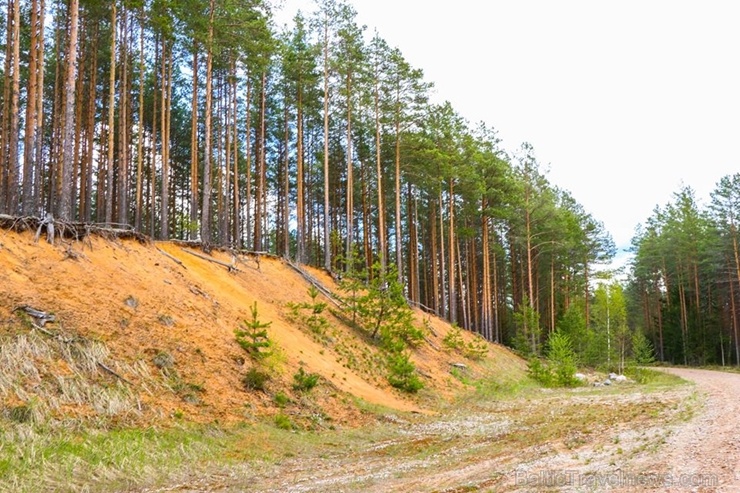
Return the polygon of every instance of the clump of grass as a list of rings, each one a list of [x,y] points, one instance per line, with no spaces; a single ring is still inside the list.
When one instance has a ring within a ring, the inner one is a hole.
[[[291,430],[295,428],[295,426],[292,421],[288,416],[283,413],[278,413],[274,418],[274,425],[280,429],[287,430]]]
[[[265,391],[267,383],[269,382],[271,378],[269,374],[254,367],[252,367],[247,372],[242,379],[242,383],[247,390],[254,391]]]

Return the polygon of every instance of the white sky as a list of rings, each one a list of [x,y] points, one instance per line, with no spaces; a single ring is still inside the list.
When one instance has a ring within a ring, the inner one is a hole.
[[[449,100],[455,109],[473,124],[481,120],[497,129],[507,151],[515,151],[523,141],[530,142],[551,183],[567,190],[611,233],[619,249],[628,247],[637,224],[645,222],[657,205],[666,205],[683,184],[693,187],[701,204],[709,200],[709,193],[722,176],[740,172],[740,72],[738,53],[740,46],[740,4],[730,0],[619,0],[461,0],[441,2],[434,0],[349,0],[358,12],[358,23],[366,25],[371,33],[376,29],[391,46],[399,48],[411,65],[424,70],[426,80],[435,83],[434,101]],[[285,23],[298,8],[308,13],[314,9],[312,0],[284,0],[287,17],[278,17]]]

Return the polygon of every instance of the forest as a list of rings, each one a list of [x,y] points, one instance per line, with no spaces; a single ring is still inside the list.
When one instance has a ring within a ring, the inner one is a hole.
[[[2,92],[0,122],[0,214],[10,217],[53,217],[58,223],[91,223],[134,230],[156,239],[198,242],[204,249],[219,248],[264,252],[325,269],[342,278],[382,278],[401,287],[408,303],[525,354],[543,354],[553,333],[565,335],[583,365],[622,364],[646,338],[657,360],[683,364],[740,364],[737,318],[740,271],[736,216],[740,209],[740,175],[721,178],[708,208],[701,208],[690,188],[679,190],[673,203],[658,207],[633,238],[633,267],[624,280],[604,269],[616,253],[610,234],[569,192],[549,182],[531,144],[504,150],[495,130],[484,123],[470,123],[448,103],[431,103],[432,82],[376,33],[357,23],[355,9],[341,0],[318,0],[285,27],[276,26],[270,5],[262,0],[6,0],[0,2]]]

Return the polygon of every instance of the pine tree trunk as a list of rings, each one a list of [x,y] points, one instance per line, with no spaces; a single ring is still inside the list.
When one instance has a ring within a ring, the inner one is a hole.
[[[324,183],[324,208],[323,212],[324,246],[324,267],[327,271],[331,271],[330,219],[329,202],[330,201],[329,162],[329,62],[328,58],[329,50],[328,25],[328,19],[325,19],[324,30],[323,50],[324,74],[324,113],[323,117],[324,133],[323,177]]]
[[[69,22],[68,43],[66,63],[67,68],[66,79],[64,86],[65,97],[64,108],[64,119],[62,145],[62,167],[61,193],[57,215],[63,220],[72,220],[72,212],[74,199],[73,195],[74,167],[73,159],[74,143],[74,116],[75,94],[75,83],[77,76],[77,66],[78,20],[79,0],[70,0],[69,7]]]
[[[40,212],[41,208],[43,183],[42,179],[44,167],[43,160],[43,146],[44,104],[44,86],[45,64],[43,63],[45,50],[44,22],[46,17],[45,0],[40,0],[39,11],[39,27],[37,43],[37,49],[38,53],[37,58],[38,62],[37,69],[37,81],[36,85],[37,93],[35,99],[37,107],[35,111],[36,115],[36,127],[34,131],[36,136],[34,153],[35,155],[33,197],[34,209]]]
[[[144,50],[144,10],[142,5],[140,12],[139,20],[140,30],[140,34],[139,81],[138,112],[137,131],[137,159],[136,182],[136,190],[135,225],[135,230],[141,233],[142,229],[143,201],[143,173],[144,109],[145,73]]]
[[[378,235],[379,253],[381,269],[381,276],[387,272],[387,253],[385,215],[383,192],[383,178],[381,154],[381,136],[380,113],[380,100],[378,74],[376,75],[374,90],[374,106],[375,128],[375,149],[377,186],[378,226]]]
[[[38,45],[39,31],[43,29],[43,18],[39,20],[39,9],[38,0],[32,0],[31,7],[29,60],[25,128],[22,200],[22,215],[31,216],[36,210],[34,186],[34,157],[36,134],[36,129],[38,125],[37,104],[36,99],[38,95],[37,85],[38,81],[39,52]]]
[[[8,153],[10,110],[10,97],[12,81],[12,68],[11,63],[12,59],[13,39],[13,16],[8,15],[6,21],[6,32],[5,59],[3,75],[3,89],[0,124],[0,212],[11,212],[7,210],[7,199],[9,195],[9,176]]]
[[[347,166],[346,214],[347,229],[346,234],[345,257],[345,269],[348,274],[354,269],[353,262],[352,248],[354,229],[354,186],[353,171],[352,134],[352,109],[351,92],[352,88],[351,71],[348,71],[346,79],[347,103],[346,142]]]
[[[124,6],[122,13],[122,23],[121,27],[122,35],[122,41],[120,49],[121,63],[120,105],[119,116],[119,146],[120,152],[119,156],[117,202],[117,222],[120,224],[128,224],[128,200],[129,180],[128,176],[129,168],[129,142],[128,138],[129,132],[128,116],[129,106],[128,63],[129,40],[128,19],[128,13]]]
[[[303,105],[303,94],[300,86],[297,91],[296,118],[297,137],[296,138],[296,157],[297,161],[296,182],[297,187],[296,192],[296,217],[297,223],[296,238],[297,242],[296,255],[296,261],[300,264],[306,263],[305,250],[305,226],[306,224],[304,196],[305,192],[304,187],[305,174],[304,169],[304,153],[303,142],[304,138]]]
[[[191,67],[193,76],[192,79],[191,118],[190,167],[190,206],[189,208],[190,228],[194,227],[198,219],[198,193],[199,181],[198,168],[199,164],[198,159],[198,100],[199,92],[198,79],[199,75],[198,68],[198,54],[199,46],[196,40],[193,44],[192,66]],[[191,228],[188,234],[191,239],[195,232]]]
[[[20,0],[12,0],[12,15],[13,19],[12,34],[12,72],[10,102],[10,118],[8,134],[7,195],[7,201],[6,210],[12,214],[17,214],[19,202],[18,192],[19,172],[19,108],[20,86]]]
[[[172,77],[172,46],[163,37],[162,56],[162,92],[160,100],[162,105],[161,108],[161,148],[162,172],[160,226],[160,238],[164,240],[169,239],[169,222],[170,216],[169,212],[170,198],[170,131],[171,109]]]
[[[395,128],[395,223],[395,249],[397,269],[397,279],[399,283],[403,283],[403,265],[401,215],[401,150],[400,111],[400,103],[398,100],[399,96],[397,93],[397,106]]]
[[[455,249],[456,243],[455,236],[455,230],[454,195],[454,187],[453,180],[451,177],[449,185],[448,209],[449,219],[448,235],[449,239],[449,306],[450,314],[449,318],[450,322],[454,324],[458,322],[457,304],[456,274]]]
[[[109,89],[107,131],[107,176],[105,186],[105,223],[111,225],[113,218],[114,163],[115,115],[115,107],[116,55],[117,28],[116,23],[117,18],[116,5],[115,1],[111,3],[111,32],[110,55]]]
[[[206,66],[206,98],[204,132],[204,159],[203,182],[203,192],[201,212],[201,227],[200,231],[201,241],[207,249],[212,239],[211,228],[211,195],[212,191],[211,176],[211,124],[212,102],[212,70],[214,17],[215,13],[215,0],[210,0],[209,24],[208,31]]]

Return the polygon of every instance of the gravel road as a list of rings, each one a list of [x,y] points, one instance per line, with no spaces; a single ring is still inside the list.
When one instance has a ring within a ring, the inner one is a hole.
[[[666,487],[657,487],[653,490],[668,491],[717,492],[740,492],[740,374],[706,370],[680,368],[663,370],[695,383],[705,400],[700,410],[692,420],[677,427],[656,456],[645,461],[641,471],[648,472],[652,470],[668,479]]]

